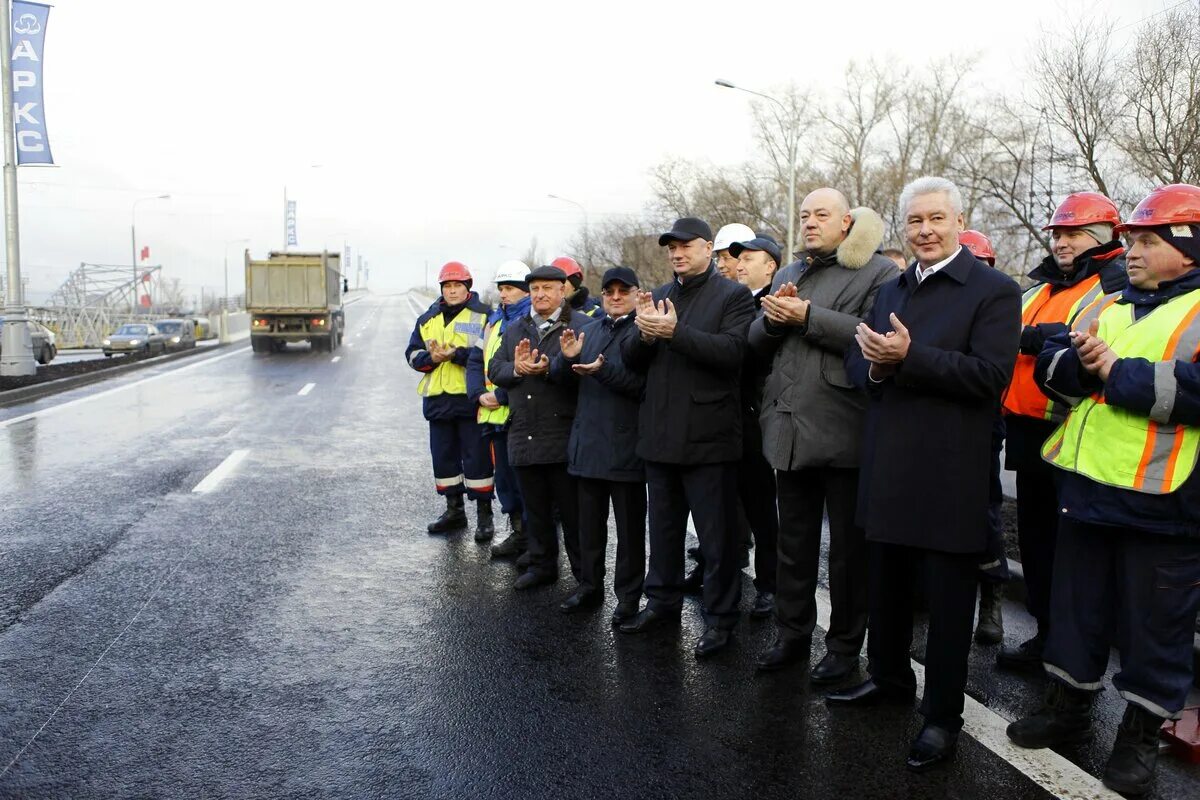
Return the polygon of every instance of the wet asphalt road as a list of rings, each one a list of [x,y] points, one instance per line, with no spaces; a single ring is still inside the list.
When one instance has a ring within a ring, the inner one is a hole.
[[[701,665],[690,654],[703,625],[691,600],[680,627],[644,637],[622,637],[607,624],[612,603],[593,616],[563,617],[555,605],[573,589],[569,581],[527,594],[511,592],[514,567],[493,562],[468,533],[431,538],[423,527],[437,511],[416,382],[402,355],[418,301],[401,295],[369,298],[347,307],[347,345],[332,356],[299,347],[275,356],[253,356],[245,344],[182,362],[155,367],[0,414],[0,797],[253,797],[738,798],[1049,797],[1049,793],[974,739],[963,737],[955,764],[935,774],[910,775],[902,759],[919,723],[908,710],[830,712],[800,670],[755,677],[750,664],[771,636],[769,623],[743,621],[734,648]],[[1039,681],[993,673],[994,647],[973,654],[971,692],[1008,720],[1032,704]],[[1101,769],[1121,711],[1110,690],[1102,702],[1100,744],[1067,755],[1094,775]],[[1159,797],[1196,797],[1200,770],[1171,761],[1162,768]],[[239,466],[208,494],[192,489],[235,450],[249,451]],[[1028,624],[1010,604],[1009,624],[1017,636]]]

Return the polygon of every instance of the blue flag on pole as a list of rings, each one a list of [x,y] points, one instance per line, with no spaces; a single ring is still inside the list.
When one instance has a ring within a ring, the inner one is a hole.
[[[12,48],[11,58],[14,106],[15,133],[18,165],[54,165],[47,134],[42,82],[45,35],[50,7],[43,4],[15,0],[12,4]]]
[[[296,215],[296,201],[288,200],[286,208],[286,242],[287,246],[297,246]]]

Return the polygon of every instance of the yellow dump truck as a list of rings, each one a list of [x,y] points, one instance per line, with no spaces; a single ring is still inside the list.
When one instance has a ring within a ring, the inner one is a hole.
[[[276,352],[283,349],[288,342],[308,341],[313,350],[331,352],[341,344],[344,333],[344,317],[342,301],[342,281],[339,253],[270,252],[266,260],[252,260],[247,250],[245,263],[246,275],[246,308],[251,320],[251,344],[254,352]]]

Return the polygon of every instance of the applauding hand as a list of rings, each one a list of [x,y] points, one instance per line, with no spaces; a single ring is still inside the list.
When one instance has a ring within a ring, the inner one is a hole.
[[[775,324],[783,326],[801,326],[807,323],[810,306],[810,301],[798,297],[796,288],[794,283],[789,282],[780,287],[774,294],[768,294],[763,297],[762,308],[767,319]]]

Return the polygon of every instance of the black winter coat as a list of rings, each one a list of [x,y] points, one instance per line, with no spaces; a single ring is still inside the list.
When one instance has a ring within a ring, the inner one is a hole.
[[[515,467],[567,462],[567,447],[576,408],[577,378],[570,370],[547,373],[541,376],[520,376],[515,373],[513,362],[515,347],[523,339],[529,339],[531,347],[552,361],[560,354],[559,337],[568,328],[578,332],[590,319],[564,304],[560,318],[547,332],[540,334],[533,319],[527,316],[506,326],[499,349],[489,363],[489,375],[493,383],[508,390],[508,398],[511,411],[507,444],[509,461]]]
[[[745,355],[748,328],[754,316],[754,303],[748,289],[719,275],[713,265],[704,273],[680,284],[676,279],[652,292],[656,303],[670,297],[679,318],[672,340],[647,343],[638,335],[626,341],[623,350],[626,365],[647,375],[646,390],[639,417],[638,455],[648,461],[685,465],[739,461],[742,456],[742,413],[740,397],[740,371]]]
[[[894,375],[877,384],[868,378],[868,364],[856,342],[850,345],[846,360],[848,375],[869,394],[857,514],[869,540],[955,553],[983,553],[987,544],[991,439],[996,410],[1015,366],[1021,327],[1021,293],[1015,281],[978,260],[964,246],[953,260],[918,286],[915,266],[882,286],[866,322],[877,333],[893,331],[888,315],[894,312],[913,337],[907,356]]]
[[[572,360],[560,355],[555,359],[553,369],[570,373],[572,364],[591,364],[603,353],[605,362],[595,375],[579,377],[578,402],[568,448],[568,472],[576,476],[608,481],[641,482],[645,480],[644,462],[636,453],[638,434],[638,413],[645,386],[645,376],[625,368],[621,351],[623,341],[639,335],[632,313],[617,322],[606,316],[588,322],[582,329],[584,336],[582,351],[577,359]]]

